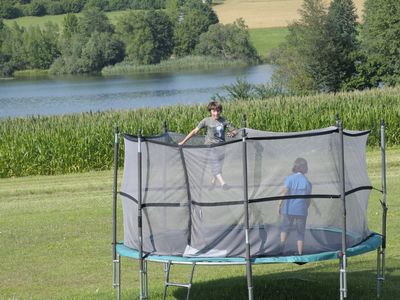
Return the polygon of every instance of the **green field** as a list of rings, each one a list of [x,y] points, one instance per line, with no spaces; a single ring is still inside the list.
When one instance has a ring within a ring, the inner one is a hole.
[[[65,15],[48,15],[40,17],[32,16],[28,16],[15,19],[8,19],[10,20],[5,19],[4,22],[7,26],[11,26],[15,22],[20,26],[24,27],[35,26],[44,27],[45,23],[51,22],[62,26]],[[110,20],[113,24],[117,23],[118,18],[123,15],[128,13],[128,10],[124,11],[119,11],[107,12],[106,14]],[[83,13],[76,13],[75,15],[79,17]]]
[[[112,225],[112,171],[103,171],[78,174],[0,179],[0,299],[116,299],[116,290],[112,289],[111,229]],[[339,286],[338,260],[307,264],[302,266],[292,264],[258,265],[254,267],[254,285],[255,299],[337,299]],[[400,193],[398,165],[399,148],[392,148],[387,151],[388,169],[388,233],[387,270],[382,299],[397,299],[400,294],[400,234],[398,228],[398,221],[400,217]],[[223,267],[199,266],[196,271],[190,299],[240,300],[247,298],[245,266],[229,266]],[[373,299],[375,295],[376,252],[348,259],[348,281],[349,299]],[[125,258],[122,262],[122,299],[138,299],[138,264]],[[161,264],[152,263],[149,267],[150,299],[161,299],[164,279]],[[380,151],[376,149],[367,152],[370,176],[374,186],[380,189]],[[380,231],[381,211],[378,192],[374,191],[370,202],[369,213],[369,222],[371,230]],[[173,268],[174,280],[186,281],[190,267]],[[185,288],[170,288],[168,299],[185,299]],[[118,235],[122,239],[122,226],[120,221]]]
[[[278,27],[276,28],[267,28],[249,29],[250,38],[257,51],[262,58],[266,58],[270,52],[280,44],[285,41],[285,38],[288,33],[287,27]]]

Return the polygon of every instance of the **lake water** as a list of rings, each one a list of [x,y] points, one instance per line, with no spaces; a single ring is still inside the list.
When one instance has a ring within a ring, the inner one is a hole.
[[[270,65],[260,65],[244,68],[233,68],[209,71],[183,72],[113,76],[78,76],[30,79],[0,80],[0,118],[33,115],[56,115],[80,112],[128,109],[143,107],[156,107],[173,104],[207,103],[213,95],[217,93],[224,94],[223,86],[235,83],[238,77],[243,78],[252,83],[257,84],[270,82],[274,67]]]

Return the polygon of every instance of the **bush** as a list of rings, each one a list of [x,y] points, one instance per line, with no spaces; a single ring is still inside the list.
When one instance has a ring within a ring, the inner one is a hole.
[[[34,0],[30,3],[29,7],[30,7],[29,11],[29,15],[34,16],[42,16],[47,14],[45,3],[41,0]]]
[[[221,57],[227,59],[242,60],[251,63],[256,63],[260,61],[259,57],[255,48],[251,43],[249,33],[243,20],[239,19],[232,24],[222,25],[224,24],[215,24],[210,26],[208,31],[204,33],[200,36],[200,40],[194,52],[201,55],[209,55],[217,57]]]

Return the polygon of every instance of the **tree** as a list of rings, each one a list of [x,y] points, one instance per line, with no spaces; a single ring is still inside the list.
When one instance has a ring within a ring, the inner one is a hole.
[[[288,26],[289,32],[285,42],[281,47],[277,55],[277,63],[279,66],[272,79],[280,86],[286,86],[290,92],[301,93],[312,91],[319,91],[325,88],[325,80],[328,70],[329,59],[326,59],[330,45],[326,43],[326,28],[327,10],[323,3],[323,0],[305,0],[299,13],[300,13],[300,20],[291,24]]]
[[[47,23],[42,31],[39,26],[34,27],[30,27],[24,34],[23,40],[25,56],[27,60],[27,67],[29,68],[48,69],[53,62],[60,54],[60,50],[58,47],[58,26],[50,23]]]
[[[73,35],[79,32],[79,21],[76,15],[68,13],[68,14],[65,15],[63,21],[63,33],[64,37],[69,38]]]
[[[335,92],[341,89],[349,82],[356,72],[355,59],[358,51],[357,32],[357,17],[355,7],[352,0],[333,0],[328,11],[326,25],[326,42],[329,46],[327,49],[326,59],[329,61],[327,65],[328,69],[322,81],[324,84],[327,91],[333,91]]]
[[[36,16],[41,16],[46,15],[47,11],[46,12],[46,7],[43,0],[33,0],[30,4],[29,15]]]
[[[97,31],[92,34],[90,38],[82,50],[81,61],[82,59],[82,65],[86,70],[88,72],[99,72],[104,67],[108,65],[114,64],[123,60],[124,55],[122,46],[121,42],[117,40],[108,32],[97,32]]]
[[[221,24],[214,24],[210,26],[208,31],[204,33],[200,36],[200,40],[196,47],[196,54],[209,55],[217,57],[221,57],[227,59],[239,59],[251,63],[255,63],[259,61],[256,49],[255,49],[250,40],[249,33],[243,19],[237,19],[234,23],[225,25]]]
[[[1,0],[0,3],[0,18],[11,19],[20,17],[22,14],[20,10],[16,7],[15,8],[14,4],[12,0]]]
[[[201,34],[207,31],[210,25],[218,23],[218,17],[209,5],[197,0],[191,0],[185,2],[184,6],[181,9],[180,17],[175,25],[174,38],[174,53],[178,56],[183,56],[191,54],[198,42]]]
[[[361,49],[363,56],[362,62],[358,67],[366,86],[377,86],[381,83],[385,85],[394,85],[400,81],[400,1],[396,0],[366,0],[364,4],[364,22],[361,28]]]
[[[171,55],[173,48],[173,24],[165,12],[161,11],[150,10],[144,13],[142,12],[132,12],[121,19],[117,26],[117,31],[120,38],[124,43],[126,48],[126,53],[129,60],[133,60],[143,64],[151,64],[158,63],[162,60],[167,58]]]
[[[100,11],[98,8],[94,7],[92,8],[84,9],[82,17],[79,18],[79,32],[85,36],[90,37],[92,33],[96,31],[99,32],[108,32],[113,33],[114,29],[104,12]]]

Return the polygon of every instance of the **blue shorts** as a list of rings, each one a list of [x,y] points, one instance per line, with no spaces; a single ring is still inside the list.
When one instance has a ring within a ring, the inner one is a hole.
[[[282,223],[280,227],[281,228],[281,232],[285,232],[288,233],[293,225],[293,223],[295,223],[296,233],[296,239],[299,241],[304,241],[306,222],[307,216],[295,215],[289,215],[283,214],[283,219]]]

